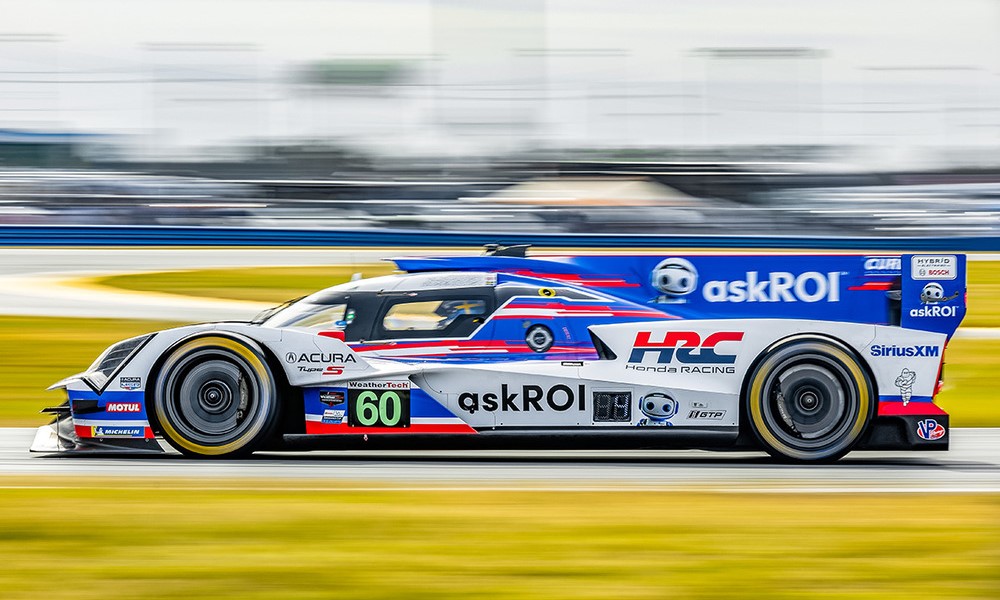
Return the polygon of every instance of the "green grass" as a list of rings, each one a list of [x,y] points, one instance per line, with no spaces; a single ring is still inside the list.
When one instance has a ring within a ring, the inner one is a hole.
[[[137,291],[145,291],[193,296],[279,303],[317,291],[327,287],[349,281],[353,274],[361,272],[365,278],[392,273],[395,267],[386,263],[352,266],[293,267],[272,267],[175,271],[121,275],[94,279],[95,284]]]
[[[986,261],[969,261],[967,274],[968,290],[968,310],[967,315],[962,324],[968,327],[1000,327],[1000,262]]]
[[[1000,340],[977,340],[960,338],[950,341],[945,356],[945,387],[935,401],[951,415],[951,425],[962,427],[1000,427],[1000,370],[997,365],[1000,358]]]
[[[1000,498],[996,495],[748,495],[711,493],[470,491],[288,491],[255,487],[226,490],[120,488],[121,483],[92,481],[80,489],[5,489],[0,496],[0,591],[9,600],[32,599],[59,594],[82,600],[117,598],[251,599],[470,598],[618,599],[811,598],[889,599],[918,597],[985,598],[1000,595]]]
[[[171,323],[151,321],[2,316],[0,320],[0,426],[27,426],[45,424],[51,417],[37,413],[41,408],[62,403],[66,399],[63,391],[45,391],[48,386],[63,378],[80,372],[88,367],[107,346],[126,338],[171,326]]]
[[[37,317],[7,317],[0,318],[0,426],[29,426],[47,423],[47,416],[37,414],[42,407],[62,402],[63,392],[46,392],[45,388],[56,381],[85,369],[108,345],[131,336],[176,325],[168,322]],[[939,397],[939,402],[952,416],[952,426],[1000,426],[1000,402],[997,398],[1000,379],[996,364],[1000,353],[1000,340],[955,339],[951,342],[946,354],[946,388]]]

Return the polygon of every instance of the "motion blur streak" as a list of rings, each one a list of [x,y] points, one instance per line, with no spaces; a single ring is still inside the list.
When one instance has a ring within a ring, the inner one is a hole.
[[[379,227],[506,232],[788,233],[822,235],[992,235],[1000,222],[997,103],[1000,92],[1000,39],[995,34],[997,4],[983,0],[927,0],[783,2],[622,3],[605,0],[242,1],[94,0],[0,1],[0,224],[81,223],[350,228]]]

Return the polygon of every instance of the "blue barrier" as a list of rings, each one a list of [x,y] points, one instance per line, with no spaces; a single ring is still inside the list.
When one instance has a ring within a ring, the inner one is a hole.
[[[967,252],[1000,251],[1000,236],[912,237],[827,237],[616,234],[553,234],[462,232],[440,232],[392,229],[342,229],[336,230],[151,226],[58,226],[0,225],[0,246],[335,246],[378,247],[475,247],[490,243],[511,244],[530,244],[541,247],[740,248],[878,250],[887,251],[944,251]]]

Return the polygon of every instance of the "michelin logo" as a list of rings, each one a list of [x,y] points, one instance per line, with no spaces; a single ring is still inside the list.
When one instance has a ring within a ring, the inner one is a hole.
[[[807,272],[796,275],[789,272],[772,272],[763,277],[756,271],[749,271],[744,280],[730,281],[708,281],[703,288],[704,298],[710,302],[800,302],[812,303],[824,301],[829,302],[839,302],[841,272]]]

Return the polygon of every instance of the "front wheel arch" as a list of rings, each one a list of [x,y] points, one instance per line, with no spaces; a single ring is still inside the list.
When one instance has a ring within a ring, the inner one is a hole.
[[[147,419],[154,432],[163,437],[173,446],[186,455],[206,457],[241,456],[251,453],[270,441],[276,433],[281,434],[282,420],[287,413],[285,405],[289,387],[286,374],[274,355],[267,346],[239,333],[222,331],[202,331],[181,338],[161,353],[149,371],[145,393]],[[207,452],[205,447],[187,441],[179,445],[177,441],[178,431],[169,425],[161,422],[156,397],[161,388],[165,367],[172,368],[167,362],[176,352],[197,341],[216,339],[220,344],[238,353],[245,351],[253,356],[244,356],[252,362],[256,362],[263,369],[256,374],[266,376],[265,383],[270,389],[268,399],[268,420],[250,442],[232,450],[218,451],[216,447]]]

